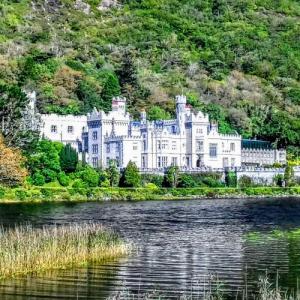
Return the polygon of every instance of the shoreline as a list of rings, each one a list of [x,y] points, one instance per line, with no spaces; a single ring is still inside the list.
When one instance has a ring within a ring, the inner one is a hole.
[[[47,187],[15,188],[16,189],[6,188],[0,198],[0,204],[36,203],[67,202],[73,203],[88,202],[128,201],[163,201],[182,200],[235,199],[250,199],[277,198],[300,197],[300,186],[286,188],[274,187],[228,188],[230,187],[222,188],[158,188],[154,189],[144,188],[100,188],[82,189]]]

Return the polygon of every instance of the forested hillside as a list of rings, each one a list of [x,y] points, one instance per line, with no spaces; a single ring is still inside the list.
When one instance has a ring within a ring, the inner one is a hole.
[[[255,137],[270,140],[279,146],[291,145],[290,149],[295,153],[300,145],[300,1],[293,0],[180,0],[98,0],[2,0],[0,4],[0,84],[5,86],[18,85],[24,88],[38,90],[38,108],[43,112],[73,113],[78,114],[87,112],[95,106],[106,110],[110,108],[112,96],[122,94],[128,98],[130,111],[136,115],[141,107],[148,109],[150,118],[171,117],[174,113],[174,96],[179,93],[187,94],[190,103],[210,114],[212,118],[217,119],[224,133],[235,129],[246,137]]]

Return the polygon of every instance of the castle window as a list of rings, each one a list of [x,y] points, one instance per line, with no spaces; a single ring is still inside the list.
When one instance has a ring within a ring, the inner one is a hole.
[[[94,168],[98,167],[98,157],[93,157],[92,160],[92,164]]]
[[[203,152],[204,150],[204,142],[202,141],[197,140],[196,143],[196,151]]]
[[[93,131],[92,135],[92,139],[95,140],[97,140],[98,136],[98,132],[97,131]]]
[[[177,166],[178,165],[177,161],[177,157],[172,157],[172,164],[171,162],[172,166]]]
[[[94,154],[98,154],[98,144],[93,144],[92,147],[92,153]]]
[[[55,125],[51,125],[51,133],[57,133],[57,126]]]
[[[172,141],[172,150],[176,150],[177,147],[176,142],[177,141]]]
[[[161,150],[161,141],[157,141],[157,149],[160,150]]]
[[[73,133],[73,126],[68,126],[67,129],[68,134],[69,133]]]
[[[168,157],[167,156],[163,156],[162,159],[162,167],[167,167],[168,163]]]
[[[110,144],[107,144],[106,147],[106,152],[109,153],[110,153]]]
[[[162,149],[168,149],[168,141],[167,140],[163,140],[162,143]]]
[[[231,158],[231,167],[234,167],[235,165],[235,158]]]
[[[145,139],[143,142],[143,150],[146,151],[147,149],[147,144]]]
[[[230,145],[230,149],[231,151],[235,151],[235,143],[231,143]]]
[[[209,153],[210,157],[214,157],[213,158],[217,157],[217,144],[213,143],[210,143],[209,146]]]

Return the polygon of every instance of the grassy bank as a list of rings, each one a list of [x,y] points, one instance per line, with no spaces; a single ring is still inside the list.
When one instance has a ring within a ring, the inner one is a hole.
[[[300,186],[283,188],[277,187],[260,187],[238,188],[179,188],[91,188],[87,189],[83,188],[51,187],[41,187],[19,188],[12,189],[8,188],[0,188],[0,202],[19,202],[34,201],[38,202],[43,201],[104,201],[108,200],[117,201],[132,201],[155,200],[195,199],[218,198],[232,198],[280,196],[300,196]]]
[[[58,269],[78,265],[82,265],[92,261],[101,261],[107,259],[111,259],[126,254],[129,248],[112,232],[104,230],[102,226],[97,224],[85,223],[86,224],[75,225],[47,227],[40,229],[36,229],[30,226],[17,227],[13,229],[6,230],[0,229],[0,278],[5,278],[28,274],[51,269]]]

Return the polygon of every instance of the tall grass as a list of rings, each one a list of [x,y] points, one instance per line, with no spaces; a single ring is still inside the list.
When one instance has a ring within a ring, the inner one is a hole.
[[[70,225],[45,227],[38,229],[34,228],[30,225],[17,227],[7,230],[0,228],[0,278],[5,278],[28,274],[50,269],[64,268],[71,266],[85,264],[90,261],[100,261],[112,258],[126,254],[129,249],[128,245],[123,243],[114,232],[105,230],[101,225],[89,223]]]
[[[272,284],[267,274],[259,277],[256,292],[248,292],[249,288],[247,285],[239,287],[238,292],[234,295],[226,295],[223,291],[224,285],[214,276],[208,276],[208,278],[203,278],[203,280],[197,281],[196,286],[192,286],[192,292],[183,294],[177,297],[173,295],[172,297],[167,296],[161,291],[156,290],[145,293],[140,293],[134,294],[125,288],[121,291],[109,297],[108,300],[163,300],[168,299],[191,300],[227,300],[231,299],[238,300],[300,300],[300,291],[299,287],[294,291],[285,291],[280,288],[278,284],[278,274],[277,276],[276,283]]]

